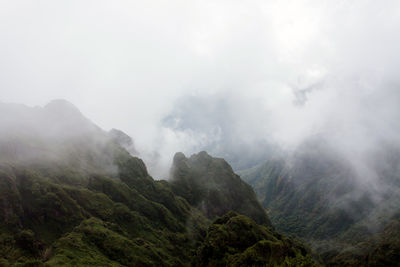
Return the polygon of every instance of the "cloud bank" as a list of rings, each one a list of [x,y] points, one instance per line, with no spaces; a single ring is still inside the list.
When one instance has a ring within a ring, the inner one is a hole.
[[[64,98],[78,106],[84,114],[104,129],[120,128],[132,136],[138,149],[153,168],[153,175],[162,176],[176,151],[190,153],[203,148],[230,147],[237,152],[247,147],[246,155],[253,153],[264,156],[261,150],[276,144],[287,149],[292,149],[311,136],[322,134],[346,156],[359,159],[383,140],[390,143],[398,144],[400,89],[399,91],[400,48],[400,3],[396,1],[226,1],[161,1],[38,1],[1,1],[0,6],[0,101],[42,105],[53,99]]]

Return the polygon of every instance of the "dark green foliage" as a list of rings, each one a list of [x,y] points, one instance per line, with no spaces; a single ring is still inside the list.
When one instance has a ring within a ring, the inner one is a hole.
[[[376,162],[372,160],[371,164],[379,177],[380,187],[385,189],[384,193],[371,191],[368,184],[358,182],[364,178],[359,177],[353,167],[331,151],[323,144],[316,142],[312,142],[303,146],[290,160],[272,160],[251,169],[240,171],[241,176],[252,185],[260,201],[267,210],[273,224],[278,230],[286,234],[298,237],[307,242],[317,251],[326,262],[335,261],[340,266],[354,262],[356,267],[368,248],[363,244],[382,229],[399,209],[400,194],[398,178],[400,162],[399,150],[384,148],[381,155],[385,162],[375,166]],[[393,242],[387,249],[400,248],[400,243]]]
[[[37,239],[34,232],[30,230],[23,230],[21,231],[15,235],[15,244],[23,250],[33,256],[36,257],[40,256],[41,251],[42,251],[44,246],[42,242],[38,240]]]
[[[76,202],[64,189],[62,185],[56,184],[48,180],[43,178],[38,174],[28,171],[22,171],[16,174],[16,181],[21,197],[21,203],[24,210],[24,214],[21,221],[24,227],[28,227],[41,235],[41,237],[47,241],[53,241],[64,233],[70,231],[75,226],[79,224],[85,216],[85,212]]]
[[[235,174],[230,166],[225,160],[211,157],[205,152],[201,152],[188,158],[181,153],[177,153],[174,158],[172,170],[172,188],[176,194],[183,197],[191,204],[199,208],[207,217],[212,219],[222,215],[231,210],[233,210],[248,216],[261,224],[271,225],[269,220],[263,208],[259,203],[253,190],[248,184],[241,180],[239,176]]]
[[[0,170],[0,207],[2,207],[0,210],[0,222],[3,222],[8,225],[15,225],[20,223],[19,218],[23,211],[22,210],[21,201],[19,193],[15,183],[15,177],[10,176],[4,171]]]
[[[400,266],[400,220],[394,220],[387,225],[382,233],[377,236],[375,242],[373,242],[368,251],[368,254],[364,257],[366,265],[373,266]]]
[[[271,228],[268,217],[257,200],[250,186],[241,180],[224,160],[212,158],[203,152],[175,164],[176,178],[172,184],[166,181],[156,181],[148,174],[144,161],[132,156],[114,139],[81,115],[77,109],[65,101],[55,101],[45,108],[31,110],[26,107],[13,107],[21,112],[11,124],[16,131],[9,135],[14,137],[0,139],[0,266],[189,266],[200,257],[202,262],[226,261],[237,265],[262,262],[266,264],[302,262],[308,257],[305,250],[295,242],[282,237]],[[209,218],[224,214],[232,210],[247,215],[262,225],[258,225],[247,217],[232,212],[219,219],[207,230],[210,223]],[[210,249],[219,253],[232,253],[226,258],[207,253]],[[43,121],[52,125],[52,129],[45,129],[35,124]],[[219,245],[203,240],[218,240]],[[123,139],[129,143],[125,135]]]
[[[258,225],[248,217],[231,212],[215,220],[209,228],[206,239],[199,249],[195,266],[315,266],[315,264],[309,255],[306,248],[294,241],[286,238],[278,234],[272,229],[262,225]]]
[[[154,201],[149,200],[137,191],[134,187],[130,187],[123,183],[116,181],[96,176],[90,178],[89,187],[91,189],[102,193],[106,195],[111,199],[116,202],[122,203],[131,209],[137,211],[154,223],[155,226],[160,227],[166,226],[173,231],[182,230],[184,226],[180,223],[177,220],[166,207]],[[171,202],[169,206],[175,206],[180,204]],[[154,186],[147,190],[153,190]],[[190,209],[188,209],[186,215],[186,217]],[[186,218],[182,215],[182,220]],[[156,184],[153,180],[152,183]]]
[[[200,211],[190,205],[185,199],[174,194],[169,183],[165,181],[154,181],[144,170],[137,160],[126,160],[124,164],[134,164],[124,169],[124,180],[96,173],[92,174],[83,172],[78,175],[63,168],[35,167],[4,168],[3,173],[9,184],[5,192],[11,196],[14,204],[8,206],[7,214],[13,214],[20,224],[10,225],[3,215],[1,224],[0,247],[1,265],[33,266],[186,266],[200,258],[206,262],[214,262],[214,252],[210,255],[204,252],[209,250],[203,241],[207,235],[208,240],[215,239],[218,243],[217,253],[236,251],[229,258],[229,262],[237,266],[252,262],[286,263],[298,260],[298,254],[307,259],[305,250],[289,239],[285,239],[269,227],[258,225],[252,220],[244,216],[232,213],[216,220],[206,233],[206,228],[209,223]],[[263,241],[279,242],[266,245]],[[131,157],[124,152],[121,157]],[[227,236],[221,235],[219,234],[227,232]],[[195,253],[200,246],[199,254]],[[141,169],[133,171],[136,167]]]
[[[104,222],[98,219],[93,218],[84,221],[72,232],[55,243],[54,254],[53,258],[47,263],[51,265],[67,265],[71,264],[82,265],[123,266],[177,266],[182,264],[179,260],[168,255],[166,250],[160,249],[153,244],[141,238],[132,238],[121,230],[118,225]]]
[[[383,266],[400,266],[400,220],[395,219],[386,225],[382,232],[379,233],[370,238],[368,238],[363,242],[358,243],[350,249],[343,250],[328,263],[328,266]]]
[[[335,169],[335,165],[325,166],[310,163],[308,159],[302,159],[294,167],[288,168],[284,162],[280,160],[272,161],[251,170],[242,172],[242,176],[253,185],[262,202],[263,206],[268,209],[271,219],[278,229],[286,233],[295,234],[303,238],[318,239],[332,238],[348,228],[354,224],[355,220],[361,216],[362,210],[355,208],[354,211],[346,209],[352,205],[346,206],[342,206],[336,201],[355,187],[347,178],[347,174],[344,170],[339,171]],[[364,202],[367,200],[361,199],[357,202]]]
[[[153,185],[148,187],[146,192],[139,193],[136,189],[115,178],[97,174],[81,174],[82,181],[78,185],[71,185],[70,172],[58,173],[56,168],[52,170],[30,166],[30,167],[7,168],[3,169],[3,176],[10,186],[3,188],[8,195],[17,197],[4,198],[8,201],[13,200],[14,205],[4,205],[5,209],[0,208],[0,212],[14,215],[20,224],[10,224],[10,217],[3,216],[0,222],[1,232],[0,247],[2,262],[31,266],[40,262],[46,262],[51,265],[72,265],[103,264],[113,266],[135,264],[145,266],[163,265],[174,266],[184,265],[189,262],[205,232],[207,221],[200,213],[188,205],[184,199],[175,196],[165,182],[157,182],[148,177]],[[152,201],[143,195],[158,196]],[[50,174],[55,174],[56,179],[46,178]]]

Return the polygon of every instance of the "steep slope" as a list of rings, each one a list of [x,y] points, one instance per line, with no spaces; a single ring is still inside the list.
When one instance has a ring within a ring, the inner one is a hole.
[[[400,219],[394,219],[386,225],[382,231],[367,239],[363,242],[361,242],[343,251],[329,262],[329,266],[400,266]]]
[[[383,143],[380,151],[374,151],[369,167],[374,170],[374,180],[369,180],[359,174],[358,170],[342,157],[334,152],[322,142],[313,141],[302,146],[291,158],[271,160],[254,168],[240,172],[243,178],[253,186],[262,204],[268,211],[274,225],[282,232],[302,238],[320,252],[325,259],[329,261],[345,249],[349,249],[355,245],[368,239],[383,228],[399,210],[400,192],[399,178],[400,154],[398,148],[386,146]]]
[[[1,135],[2,142],[0,172],[1,195],[0,200],[0,245],[2,253],[3,263],[36,262],[48,261],[50,265],[64,265],[69,266],[75,262],[80,265],[90,264],[110,266],[132,262],[143,265],[185,265],[191,258],[206,229],[207,220],[183,199],[174,195],[167,183],[155,181],[148,175],[145,165],[140,159],[133,157],[107,134],[82,116],[77,109],[63,101],[56,101],[45,107],[31,109],[20,105],[1,106],[7,116],[12,117]],[[25,117],[29,118],[29,123],[25,121]],[[13,142],[10,147],[10,137]],[[1,116],[3,121],[7,119]]]
[[[139,169],[141,160],[130,158],[121,169],[126,168],[120,178],[97,174],[88,174],[60,169],[45,169],[31,167],[3,167],[0,183],[5,185],[2,189],[3,193],[0,200],[0,222],[2,251],[13,251],[3,255],[10,263],[32,258],[43,260],[50,259],[49,263],[69,266],[75,261],[80,264],[96,263],[100,265],[105,257],[110,264],[118,263],[124,265],[128,262],[140,260],[142,265],[183,265],[190,260],[206,229],[207,221],[199,212],[189,206],[185,200],[174,195],[167,185],[153,180],[147,176],[136,176],[140,173],[146,174],[145,169]],[[138,181],[137,185],[132,181]]]
[[[304,246],[277,233],[268,227],[256,224],[253,220],[234,212],[230,212],[225,215],[215,220],[210,226],[204,243],[200,246],[196,261],[196,266],[262,266],[266,263],[272,266],[314,266],[315,264]]]
[[[258,237],[257,242],[279,236],[272,228],[268,228],[269,221],[250,187],[234,174],[228,164],[221,159],[214,159],[202,152],[188,164],[197,170],[194,174],[186,173],[186,181],[196,181],[191,175],[200,174],[202,181],[215,181],[218,176],[226,184],[214,184],[228,186],[229,190],[216,187],[218,193],[215,199],[209,194],[201,195],[210,209],[199,209],[191,203],[190,195],[181,196],[175,192],[186,192],[188,184],[181,185],[164,181],[155,181],[148,173],[144,162],[121,147],[121,139],[128,140],[124,134],[119,132],[109,135],[85,118],[70,104],[63,101],[57,101],[44,108],[32,108],[16,105],[0,105],[6,116],[0,115],[0,120],[9,122],[1,133],[0,162],[0,266],[188,266],[195,263],[200,256],[206,263],[211,261],[198,250],[204,243],[206,237],[214,235],[212,229],[207,229],[211,221],[203,215],[214,217],[234,209],[258,220],[264,226],[258,225],[241,214],[239,220],[251,225],[251,229],[264,229],[269,234]],[[229,251],[236,249],[234,244],[220,244],[222,249]],[[243,229],[228,229],[232,235],[244,234]],[[289,241],[287,249],[299,252],[298,247]],[[287,254],[276,254],[274,260],[282,261]],[[265,265],[270,261],[270,257],[265,257],[262,261]],[[226,201],[234,201],[234,205],[228,205]],[[246,205],[240,206],[240,201]],[[207,197],[213,198],[208,202]]]
[[[271,225],[271,224],[262,206],[260,205],[252,188],[235,174],[230,166],[225,160],[218,158],[214,158],[203,151],[188,158],[182,153],[178,153],[174,156],[173,165],[171,171],[172,179],[171,181],[174,192],[178,195],[186,199],[190,204],[199,208],[208,218],[212,219],[216,216],[220,216],[231,210],[234,210],[251,218],[260,224]]]

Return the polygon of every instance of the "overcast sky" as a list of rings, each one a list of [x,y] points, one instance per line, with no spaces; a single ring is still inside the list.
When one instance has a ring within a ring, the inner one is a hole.
[[[188,150],[208,138],[209,128],[200,134],[164,125],[163,120],[171,114],[176,114],[182,99],[200,98],[214,100],[226,97],[234,101],[220,109],[221,113],[238,119],[234,126],[247,131],[236,131],[239,137],[248,139],[265,137],[287,146],[295,144],[309,135],[334,129],[354,138],[367,138],[363,127],[349,130],[349,125],[360,124],[373,128],[382,127],[385,136],[396,135],[399,111],[400,53],[400,1],[392,0],[273,1],[207,1],[203,0],[135,1],[66,1],[30,1],[0,0],[0,101],[23,103],[29,105],[43,105],[53,99],[62,98],[71,101],[89,118],[104,129],[118,128],[133,136],[139,149],[160,151],[169,155],[177,150]],[[348,144],[351,138],[341,142]],[[200,105],[192,108],[205,108]]]

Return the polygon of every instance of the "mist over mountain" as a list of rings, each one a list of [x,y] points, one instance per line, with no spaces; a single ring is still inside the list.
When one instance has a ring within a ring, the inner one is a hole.
[[[248,99],[226,93],[220,93],[220,94],[208,96],[189,96],[181,98],[176,104],[174,109],[171,114],[164,118],[162,122],[163,127],[182,135],[189,136],[193,143],[189,145],[188,150],[205,150],[214,155],[222,157],[230,162],[235,169],[244,169],[254,166],[270,157],[274,153],[278,153],[277,149],[268,138],[268,135],[264,135],[267,117],[259,119],[259,114],[262,112],[261,105],[257,99]],[[249,101],[254,101],[253,105],[249,105]]]
[[[349,260],[361,259],[367,249],[364,245],[367,239],[381,232],[389,224],[396,223],[400,210],[398,204],[400,200],[399,179],[400,172],[399,147],[382,143],[378,150],[371,151],[365,156],[368,172],[360,173],[360,165],[355,165],[322,139],[310,139],[298,148],[290,158],[276,158],[254,167],[240,172],[241,177],[253,186],[262,204],[269,212],[272,221],[282,232],[300,237],[317,250],[327,262],[331,261],[344,260],[339,266],[350,264]],[[393,261],[397,256],[386,256]],[[353,264],[358,265],[366,264],[358,262]],[[369,245],[376,244],[374,239]]]
[[[395,136],[398,124],[396,118],[397,110],[400,60],[397,51],[399,44],[399,2],[392,0],[377,4],[373,1],[330,2],[324,1],[276,1],[272,0],[247,3],[219,1],[156,3],[110,3],[102,0],[96,5],[74,1],[57,5],[48,0],[42,5],[9,1],[2,2],[0,31],[4,37],[0,50],[2,77],[0,87],[1,101],[27,104],[32,106],[43,105],[52,99],[60,98],[69,100],[104,129],[122,129],[134,138],[136,148],[150,165],[149,170],[160,178],[166,175],[172,158],[176,151],[196,153],[223,134],[229,141],[218,141],[230,150],[251,150],[245,154],[267,154],[257,149],[260,143],[268,145],[297,146],[304,138],[321,132],[331,137],[333,143],[342,143],[340,147],[354,146],[356,150],[362,150],[378,136]],[[204,119],[186,110],[191,106],[185,101],[201,105],[197,110],[214,111]],[[175,130],[174,118],[184,117],[185,125]],[[215,148],[218,156],[238,153]],[[193,134],[193,124],[209,127]],[[185,109],[185,115],[179,113]]]
[[[164,126],[184,135],[197,137],[196,149],[205,149],[227,159],[244,179],[253,186],[261,203],[268,211],[273,223],[284,233],[302,238],[322,255],[325,261],[342,266],[354,261],[354,266],[365,264],[365,252],[392,242],[386,234],[382,241],[374,236],[379,234],[390,225],[397,225],[400,199],[400,145],[398,136],[399,128],[398,120],[400,96],[397,86],[385,84],[373,89],[354,84],[353,91],[340,94],[338,89],[330,89],[327,81],[306,92],[307,98],[294,97],[293,108],[297,110],[299,122],[303,123],[302,131],[291,132],[293,119],[268,116],[280,112],[263,110],[262,105],[257,101],[252,101],[251,111],[244,109],[246,97],[219,97],[215,95],[208,97],[188,97],[178,103],[176,109],[164,122]],[[384,257],[390,266],[398,255],[397,247]],[[322,109],[319,96],[332,93]],[[366,240],[372,238],[370,247],[361,245]],[[250,115],[251,119],[241,116],[240,112]],[[265,114],[260,121],[256,114]],[[277,133],[284,133],[280,137]]]
[[[400,2],[396,0],[377,1],[369,0],[335,1],[304,0],[200,1],[106,1],[19,1],[5,0],[0,3],[0,250],[0,265],[104,265],[108,266],[145,265],[186,266],[264,265],[266,261],[274,265],[389,266],[399,263],[400,134]],[[301,243],[287,236],[301,239]]]
[[[115,173],[117,170],[113,162],[112,156],[103,154],[111,140],[107,133],[81,114],[81,112],[72,104],[64,100],[55,100],[42,107],[29,107],[24,105],[0,103],[0,107],[1,111],[0,118],[2,130],[0,134],[0,141],[1,153],[0,160],[4,163],[9,163],[20,164],[21,166],[40,165],[44,164],[48,165],[52,164],[68,166],[85,169],[90,168],[105,172]]]
[[[1,139],[0,178],[0,266],[185,266],[207,266],[217,264],[238,266],[244,263],[251,265],[272,262],[278,264],[299,263],[317,266],[308,248],[296,241],[282,236],[274,230],[265,211],[257,200],[253,189],[236,175],[224,160],[213,158],[205,152],[186,158],[182,153],[178,153],[171,168],[174,174],[172,182],[155,180],[149,175],[145,163],[139,158],[132,156],[127,149],[133,149],[133,140],[120,130],[104,131],[82,115],[76,107],[64,100],[56,100],[43,107],[30,108],[23,105],[1,104],[3,128]],[[223,241],[214,247],[214,239]],[[268,255],[270,249],[280,253]],[[224,227],[223,233],[214,227]],[[261,253],[262,257],[258,257],[254,252]]]
[[[229,95],[221,94],[204,97],[198,96],[187,97],[177,102],[175,110],[163,120],[163,125],[170,130],[191,138],[195,141],[193,147],[197,149],[207,148],[211,152],[222,155],[226,155],[228,160],[232,159],[235,166],[235,158],[250,158],[253,166],[263,160],[279,155],[292,153],[296,150],[306,149],[303,143],[314,140],[321,140],[326,143],[328,153],[337,153],[348,161],[360,172],[360,176],[373,176],[373,170],[366,170],[370,165],[368,159],[386,144],[397,146],[399,142],[397,133],[400,126],[398,121],[400,94],[395,86],[383,85],[373,89],[354,84],[355,87],[346,92],[348,88],[340,89],[319,85],[318,90],[308,93],[308,100],[301,105],[297,104],[294,94],[292,106],[283,106],[277,110],[268,110],[259,100],[250,98],[240,94]],[[283,116],[287,113],[290,118]],[[378,155],[374,160],[379,160]],[[299,128],[293,125],[298,124]],[[234,166],[238,169],[243,168]]]

